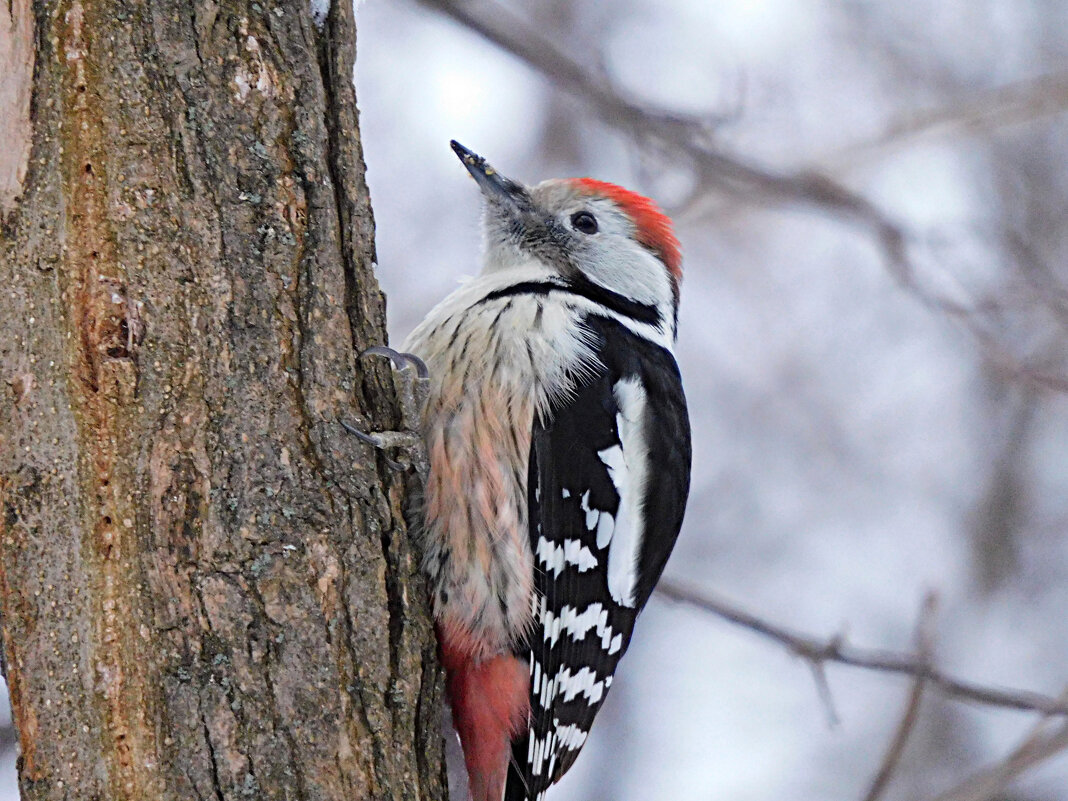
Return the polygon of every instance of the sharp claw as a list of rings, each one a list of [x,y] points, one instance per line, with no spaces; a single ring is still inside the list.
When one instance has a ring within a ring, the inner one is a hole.
[[[383,454],[383,457],[388,467],[396,472],[405,472],[409,466],[395,460]]]
[[[379,443],[374,437],[363,432],[343,420],[339,420],[340,423],[345,430],[356,437],[363,442],[364,442],[377,448],[381,447]]]
[[[426,364],[418,357],[412,354],[400,352],[386,346],[374,346],[362,352],[359,356],[383,356],[391,360],[398,392],[402,426],[401,431],[385,431],[372,434],[365,433],[343,420],[338,420],[342,427],[361,441],[381,451],[383,458],[391,469],[398,472],[405,472],[414,467],[417,473],[425,474],[425,446],[418,434],[429,374]],[[404,454],[403,461],[398,461],[387,455],[387,451],[395,451]],[[415,367],[415,377],[411,371],[411,367]]]
[[[361,441],[372,446],[377,450],[382,451],[382,456],[389,468],[397,472],[405,472],[410,466],[391,458],[385,453],[383,444],[379,439],[360,430],[343,420],[339,419],[338,421],[347,432],[355,436]]]
[[[375,355],[384,356],[392,360],[398,368],[402,368],[407,365],[415,366],[417,377],[424,379],[429,378],[429,371],[424,361],[413,354],[401,352],[386,346],[373,346],[360,354],[361,357],[368,355]]]

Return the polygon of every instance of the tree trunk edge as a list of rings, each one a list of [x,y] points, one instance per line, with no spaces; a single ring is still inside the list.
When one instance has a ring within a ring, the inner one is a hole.
[[[355,355],[385,340],[385,302],[375,279],[374,224],[366,183],[354,83],[355,23],[351,4],[333,3],[319,32],[302,9],[299,26],[281,6],[260,9],[277,17],[289,57],[305,36],[324,91],[322,149],[308,115],[315,86],[306,74],[296,76],[289,166],[276,169],[279,145],[264,137],[272,158],[263,198],[297,197],[281,215],[260,206],[246,229],[226,218],[235,207],[224,191],[241,187],[211,176],[247,179],[256,172],[227,162],[202,115],[217,88],[186,71],[184,43],[170,26],[192,23],[195,57],[218,24],[246,38],[237,48],[253,67],[254,41],[271,41],[273,19],[255,20],[256,3],[232,12],[195,2],[186,16],[177,0],[132,12],[144,28],[129,38],[157,49],[145,55],[143,90],[146,154],[157,129],[172,132],[169,163],[152,163],[156,175],[138,175],[113,153],[130,144],[114,106],[103,68],[122,61],[107,14],[68,0],[53,7],[35,3],[38,56],[33,95],[33,156],[24,192],[0,233],[5,302],[0,311],[0,408],[0,608],[14,715],[20,738],[20,784],[24,798],[343,798],[439,799],[445,796],[440,719],[442,684],[425,585],[404,524],[405,481],[335,424],[342,415],[371,430],[396,424],[389,367]],[[242,292],[248,320],[284,309],[279,338],[258,342],[296,373],[296,418],[285,408],[269,410],[297,426],[297,437],[279,436],[267,478],[220,484],[220,476],[265,455],[249,446],[247,459],[228,461],[242,425],[226,399],[248,388],[241,376],[205,359],[233,360],[243,327],[212,337],[211,319],[233,322]],[[173,212],[212,197],[219,213],[142,215],[141,241],[129,220],[144,211],[129,200],[151,184],[156,195],[188,193],[169,204]],[[313,622],[304,663],[267,635],[297,626],[289,616]],[[260,255],[267,285],[292,264],[294,288],[259,299],[256,271],[235,264]],[[247,502],[243,496],[261,484],[285,494],[289,480],[302,503]],[[84,126],[57,125],[76,109],[78,95],[101,101]],[[188,239],[145,266],[131,253],[169,239]],[[318,162],[333,196],[333,213],[319,204]],[[219,276],[230,281],[228,304],[210,303]],[[297,241],[277,259],[262,254],[287,235]],[[337,689],[301,687],[300,669]],[[239,622],[250,620],[243,655]],[[203,269],[223,257],[231,269]]]

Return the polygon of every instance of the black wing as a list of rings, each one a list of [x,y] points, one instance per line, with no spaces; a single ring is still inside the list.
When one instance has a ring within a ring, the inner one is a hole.
[[[528,732],[514,744],[506,801],[537,798],[573,765],[613,679],[616,666],[629,644],[636,617],[646,603],[674,545],[681,523],[688,490],[691,453],[689,423],[678,369],[670,352],[638,337],[614,321],[593,317],[586,322],[599,338],[598,355],[605,368],[581,385],[576,394],[534,422],[528,486],[531,546],[535,562],[534,624],[527,644],[531,668],[531,714]]]

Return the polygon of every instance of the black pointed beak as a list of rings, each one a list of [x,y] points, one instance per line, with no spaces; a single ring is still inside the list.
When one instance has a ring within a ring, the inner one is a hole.
[[[454,140],[450,141],[451,146],[468,171],[476,181],[484,195],[489,199],[507,202],[521,207],[529,204],[529,198],[525,188],[520,184],[499,174],[485,159]]]

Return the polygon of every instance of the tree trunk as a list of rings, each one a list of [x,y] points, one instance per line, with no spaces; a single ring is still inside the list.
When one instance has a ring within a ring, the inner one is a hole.
[[[374,451],[341,430],[339,417],[374,430],[397,423],[389,366],[355,355],[384,339],[384,303],[374,276],[373,223],[364,173],[352,77],[355,34],[351,2],[334,2],[318,26],[307,3],[174,0],[145,2],[8,0],[0,11],[2,78],[0,180],[0,597],[6,670],[20,745],[20,786],[25,799],[441,799],[440,683],[424,590],[402,521],[403,482]],[[28,170],[11,127],[28,135]]]

